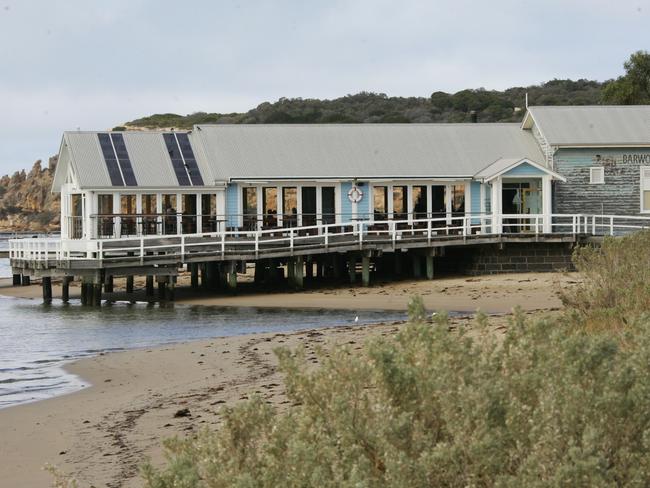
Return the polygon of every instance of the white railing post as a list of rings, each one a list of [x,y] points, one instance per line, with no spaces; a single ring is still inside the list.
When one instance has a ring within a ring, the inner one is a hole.
[[[221,233],[221,251],[222,257],[225,256],[225,230],[222,230]]]
[[[259,251],[259,231],[255,231],[255,254],[257,258]]]
[[[180,248],[181,254],[181,262],[184,262],[185,258],[185,235],[181,235],[181,244]]]
[[[432,223],[431,219],[428,219],[427,222],[427,242],[430,246],[431,243],[432,231]]]
[[[596,215],[592,216],[592,235],[596,235]]]
[[[610,231],[610,235],[613,236],[614,234],[614,216],[610,216],[610,225],[609,223]]]
[[[294,251],[294,239],[293,228],[290,228],[289,238],[290,240],[290,249],[292,255]]]
[[[462,234],[465,238],[467,235],[467,217],[465,216],[461,219],[463,219],[462,230]]]
[[[363,223],[361,222],[357,222],[358,229],[359,235],[359,247],[361,250],[363,243]]]
[[[324,244],[326,249],[328,248],[329,240],[329,234],[328,230],[329,228],[330,227],[326,226],[323,228],[324,238]]]
[[[144,263],[144,238],[142,237],[140,237],[140,264],[143,265]]]

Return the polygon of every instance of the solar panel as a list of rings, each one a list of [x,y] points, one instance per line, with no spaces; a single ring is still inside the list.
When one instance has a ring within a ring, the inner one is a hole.
[[[187,133],[179,133],[176,134],[180,149],[191,181],[193,186],[202,186],[204,183],[190,143],[189,138]]]
[[[137,183],[133,169],[124,140],[123,135],[118,133],[112,133],[111,137],[117,158],[120,166],[124,181],[127,186],[137,186]]]
[[[124,182],[111,140],[109,134],[103,133],[99,133],[98,137],[100,145],[107,169],[113,186],[124,186]]]
[[[176,177],[180,186],[191,186],[190,179],[186,170],[176,138],[173,133],[164,133],[163,136],[172,164]]]

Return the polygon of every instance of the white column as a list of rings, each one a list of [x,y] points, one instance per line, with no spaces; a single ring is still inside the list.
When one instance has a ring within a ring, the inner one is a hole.
[[[486,193],[485,192],[486,188],[485,187],[485,183],[480,183],[480,196],[479,194],[480,201],[480,213],[481,229],[481,233],[486,233],[486,222],[484,218],[486,211],[485,201],[485,197]]]
[[[302,185],[296,185],[296,201],[297,207],[296,211],[297,213],[296,218],[297,216],[297,221],[296,225],[298,226],[302,226]]]
[[[121,194],[118,192],[113,192],[113,214],[121,214]],[[115,237],[117,238],[121,237],[121,217],[113,217],[113,232]]]
[[[335,223],[342,223],[341,208],[342,199],[341,190],[341,186],[340,182],[335,184]]]
[[[465,182],[464,188],[465,192],[464,193],[465,203],[464,208],[465,206],[465,216],[470,217],[470,218],[466,220],[466,228],[468,233],[470,233],[471,226],[472,220],[471,221],[472,207],[471,181]]]
[[[216,209],[217,227],[217,231],[224,231],[226,226],[226,221],[225,223],[226,215],[226,193],[225,189],[221,189],[216,191]]]
[[[542,196],[543,218],[543,233],[551,233],[552,231],[551,219],[552,209],[552,194],[551,175],[546,175],[542,177]]]
[[[498,234],[502,234],[501,216],[502,202],[501,204],[502,181],[500,176],[491,181],[492,187],[492,196],[491,200],[492,208],[492,233]]]
[[[432,186],[430,181],[426,186],[426,194],[427,210],[426,208],[427,215],[427,219],[433,218],[432,217]]]
[[[394,218],[393,193],[393,185],[388,185],[386,186],[387,190],[387,207],[386,211],[388,220],[392,220]]]
[[[319,226],[322,222],[322,186],[317,184],[316,189],[316,222]]]
[[[143,220],[141,216],[142,212],[142,194],[136,192],[135,196],[136,200],[135,204],[136,204],[135,212],[137,216],[136,219],[136,235],[142,235],[142,232],[144,224]]]
[[[452,220],[451,216],[452,212],[452,207],[453,191],[452,193],[453,184],[445,184],[446,215],[446,222],[448,226],[451,224]]]
[[[182,221],[183,203],[182,194],[176,194],[176,204],[177,234],[182,234]]]
[[[407,190],[407,216],[409,224],[413,224],[413,185],[410,184],[406,186]]]
[[[195,197],[196,199],[196,233],[202,233],[202,195],[201,193],[197,193]]]
[[[163,212],[163,200],[162,193],[156,193],[156,207],[155,211],[158,215],[156,218],[157,223],[156,228],[156,233],[160,235],[164,233],[163,228],[164,224],[163,219],[161,215]]]
[[[283,213],[284,209],[283,208],[284,204],[282,186],[276,187],[277,203],[277,223],[278,227],[283,227]]]

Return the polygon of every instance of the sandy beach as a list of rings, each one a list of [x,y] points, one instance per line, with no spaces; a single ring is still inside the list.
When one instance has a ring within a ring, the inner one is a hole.
[[[395,334],[401,325],[397,323],[360,327],[340,327],[290,333],[260,334],[214,339],[168,346],[105,354],[71,363],[67,368],[91,386],[75,393],[43,401],[0,410],[0,485],[14,488],[48,486],[52,477],[41,468],[48,462],[75,476],[83,486],[130,487],[141,486],[137,467],[147,455],[157,462],[162,461],[161,440],[174,435],[190,435],[205,426],[214,427],[219,424],[221,407],[241,401],[256,393],[281,408],[288,407],[272,350],[278,346],[305,347],[315,365],[314,347],[342,345],[355,349],[371,336]],[[431,281],[405,281],[364,288],[324,288],[296,293],[279,292],[266,295],[243,292],[236,296],[197,296],[180,289],[177,303],[231,306],[305,307],[359,309],[404,309],[411,294],[422,295],[428,310],[474,311],[479,309],[492,314],[503,314],[490,319],[494,331],[503,331],[507,325],[507,313],[517,304],[531,313],[546,313],[561,306],[557,291],[576,282],[575,275],[545,274],[516,274],[499,276],[442,278]],[[40,297],[40,287],[1,287],[0,295]],[[457,318],[456,323],[469,323],[471,319]],[[190,414],[177,416],[185,408]]]

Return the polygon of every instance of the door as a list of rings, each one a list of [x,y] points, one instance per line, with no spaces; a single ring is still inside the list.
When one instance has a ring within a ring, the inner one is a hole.
[[[83,198],[82,194],[71,194],[71,209],[68,228],[69,238],[74,239],[81,239],[83,236]]]
[[[326,225],[329,224],[334,224],[336,219],[335,210],[335,187],[321,187],[321,205],[322,223]]]

